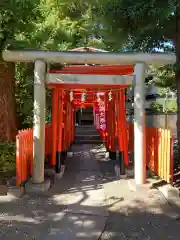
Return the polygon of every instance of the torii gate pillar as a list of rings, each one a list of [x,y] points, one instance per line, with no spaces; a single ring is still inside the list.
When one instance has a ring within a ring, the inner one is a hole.
[[[43,183],[44,181],[44,163],[45,141],[45,111],[46,95],[45,84],[46,68],[46,64],[45,62],[40,60],[36,60],[35,62],[34,73],[34,113],[33,134],[33,138],[34,142],[33,147],[33,170],[32,179],[33,183],[38,184]]]
[[[146,155],[145,148],[146,150],[145,143],[146,143],[145,136],[145,94],[144,90],[145,70],[145,64],[143,63],[136,63],[135,66],[135,80],[134,101],[134,161],[135,167],[134,171],[135,175],[135,180],[136,184],[144,184],[146,181]]]

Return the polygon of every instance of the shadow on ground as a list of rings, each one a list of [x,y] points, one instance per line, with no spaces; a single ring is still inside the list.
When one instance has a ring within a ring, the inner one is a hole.
[[[69,239],[67,240],[76,239],[127,239],[154,240],[179,239],[180,233],[180,220],[179,215],[180,211],[178,206],[171,207],[159,192],[155,189],[143,194],[139,194],[129,191],[126,180],[117,181],[114,171],[114,162],[108,160],[105,156],[105,151],[102,146],[86,145],[81,145],[72,147],[73,155],[67,158],[67,167],[63,180],[57,180],[46,196],[24,196],[20,199],[14,199],[0,198],[0,239]]]

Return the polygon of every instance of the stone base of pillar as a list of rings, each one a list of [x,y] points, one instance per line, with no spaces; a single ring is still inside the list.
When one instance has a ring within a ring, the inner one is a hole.
[[[124,157],[123,152],[119,152],[119,158],[120,172],[121,176],[124,175],[125,175],[125,170]]]
[[[65,159],[67,156],[67,151],[68,153],[67,149],[64,153]]]
[[[12,186],[8,188],[8,192],[7,195],[11,195],[9,196],[16,198],[20,198],[24,193],[24,188],[20,187],[17,187],[13,186],[12,188]]]
[[[62,153],[60,152],[56,152],[56,164],[55,169],[56,173],[60,173],[62,161]]]
[[[62,179],[65,171],[65,165],[61,165],[61,169],[60,173],[56,173],[55,176],[56,179]]]
[[[57,179],[61,179],[63,177],[65,169],[65,160],[67,156],[67,151],[63,151],[61,152],[57,152],[56,155],[56,163],[55,172],[56,172],[55,176]]]
[[[49,177],[53,175],[55,175],[55,170],[52,168],[48,168],[44,170],[44,173],[45,177]]]
[[[49,169],[45,169],[44,172],[44,178],[46,179],[50,179],[51,180],[51,184],[54,184],[55,182],[55,169],[53,168],[47,168]]]
[[[65,160],[67,156],[67,151],[63,151],[61,154],[61,159],[62,157],[61,162],[62,163],[60,164],[65,165]]]
[[[46,179],[43,183],[36,184],[31,182],[31,181],[26,184],[25,187],[25,194],[37,194],[35,195],[46,193],[49,189],[51,185],[51,183],[50,179]]]
[[[151,184],[146,182],[147,183],[141,184],[136,184],[136,181],[134,179],[130,179],[128,182],[128,184],[130,191],[138,192],[142,193],[140,192],[144,193],[142,192],[146,193],[148,189],[149,191],[151,188]]]
[[[109,151],[109,158],[112,160],[116,160],[116,152]]]
[[[122,175],[120,175],[120,179],[126,180],[127,178],[128,180],[128,175],[126,174]]]
[[[115,164],[114,168],[116,176],[118,179],[128,179],[128,175],[126,174],[121,174],[120,172],[120,168],[119,164]]]

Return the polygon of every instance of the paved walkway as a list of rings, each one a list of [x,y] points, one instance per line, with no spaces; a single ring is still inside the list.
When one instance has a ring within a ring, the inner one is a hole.
[[[92,239],[114,239],[143,240],[176,239],[180,239],[180,224],[179,211],[178,207],[175,208],[169,205],[160,193],[156,190],[151,190],[147,192],[134,193],[129,191],[127,180],[117,180],[114,171],[113,161],[108,161],[105,156],[105,151],[102,146],[88,145],[75,145],[72,150],[74,154],[67,159],[67,168],[63,179],[56,182],[46,196],[36,197],[25,196],[19,200],[15,199],[0,198],[0,239],[36,239],[41,240],[52,239],[66,239],[70,240],[75,239],[85,240]]]

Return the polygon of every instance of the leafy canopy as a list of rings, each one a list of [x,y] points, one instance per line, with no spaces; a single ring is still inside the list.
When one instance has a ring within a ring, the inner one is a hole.
[[[178,1],[170,0],[159,1],[151,0],[140,0],[136,1],[130,0],[98,0],[97,11],[99,19],[104,26],[112,33],[116,41],[122,37],[126,40],[126,47],[132,49],[146,51],[152,51],[153,48],[158,47],[162,47],[166,50],[173,50],[172,46],[163,44],[167,42],[171,42],[175,41],[176,32],[175,15],[174,13],[176,8],[180,5]]]

